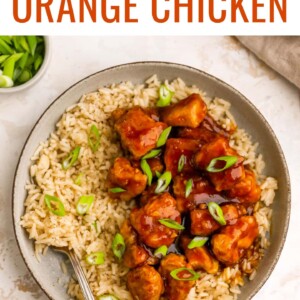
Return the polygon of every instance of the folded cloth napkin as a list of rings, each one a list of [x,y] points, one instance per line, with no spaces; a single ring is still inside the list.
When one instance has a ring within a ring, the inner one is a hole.
[[[239,41],[243,44],[258,56],[262,60],[280,74],[285,77],[293,83],[300,89],[300,37],[292,36],[238,36]]]

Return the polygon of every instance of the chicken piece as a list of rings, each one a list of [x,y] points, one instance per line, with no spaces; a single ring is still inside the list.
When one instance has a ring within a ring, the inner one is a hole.
[[[210,235],[215,231],[222,227],[211,215],[208,209],[197,209],[190,212],[191,226],[191,232],[193,235],[206,236]],[[226,204],[221,206],[223,213],[225,219],[227,224],[232,224],[236,223],[237,219],[248,212],[246,210],[242,205],[234,204]]]
[[[161,113],[162,121],[172,126],[189,127],[194,128],[198,127],[204,118],[207,112],[207,107],[205,103],[199,94],[193,94],[175,104],[162,108]]]
[[[112,167],[109,171],[108,176],[108,184],[109,188],[120,187],[127,191],[116,193],[110,192],[110,196],[114,198],[119,198],[119,199],[127,201],[135,197],[140,194],[145,190],[147,183],[147,176],[145,175],[137,168],[132,167],[130,162],[128,159],[121,157],[116,158]]]
[[[216,274],[218,271],[219,267],[219,263],[210,253],[205,245],[204,246],[191,249],[187,248],[192,239],[185,235],[183,235],[180,239],[180,244],[184,250],[185,255],[189,263],[190,263],[194,270],[197,270],[202,269],[211,274]]]
[[[140,196],[139,198],[139,202],[137,202],[141,205],[139,206],[143,206],[147,204],[151,198],[157,195],[155,192],[155,190],[157,186],[157,184],[155,183],[150,186],[145,190],[143,192]]]
[[[122,116],[126,114],[127,110],[128,109],[122,108],[118,108],[116,109],[111,113],[111,117],[114,123],[118,121]]]
[[[124,114],[116,121],[115,126],[116,131],[119,133],[123,147],[128,150],[137,159],[141,157],[151,150],[155,148],[158,139],[163,130],[168,126],[164,123],[160,122],[156,122],[150,117],[147,114],[141,107],[133,107]]]
[[[186,212],[195,209],[199,204],[207,202],[207,200],[213,201],[217,198],[221,198],[221,196],[217,194],[214,188],[207,179],[194,173],[190,174],[180,173],[182,174],[175,176],[173,182],[173,191],[175,195],[177,202],[177,207],[180,212]],[[190,194],[187,199],[185,196],[185,190],[186,184],[189,179],[193,179],[193,186]]]
[[[145,113],[155,121],[157,122],[160,121],[159,109],[155,107],[146,107],[148,108],[144,108]]]
[[[166,281],[165,282],[165,291],[164,296],[169,300],[185,300],[187,297],[191,289],[194,285],[196,281],[183,281],[177,280],[171,277],[170,272],[173,270],[180,268],[185,268],[192,269],[192,266],[188,263],[186,261],[184,256],[171,253],[164,257],[162,260],[158,271]],[[189,275],[189,273],[185,271],[178,273],[178,278],[185,275]]]
[[[159,157],[154,157],[156,158],[147,159],[147,161],[149,165],[152,172],[153,176],[156,176],[156,172],[159,172],[161,174],[163,173],[164,167],[163,163]]]
[[[229,146],[229,141],[223,137],[219,137],[209,143],[204,145],[194,156],[194,162],[197,167],[203,170],[205,170],[211,161],[212,159],[223,156],[236,156],[238,159],[234,165],[229,168],[225,170],[220,172],[208,173],[210,179],[214,185],[217,191],[228,190],[245,177],[245,172],[244,168],[243,163],[244,158],[238,155],[236,151]]]
[[[160,275],[153,267],[146,265],[139,267],[130,271],[127,276],[127,286],[133,298],[133,299],[144,300],[159,300],[161,295],[164,291],[163,281]]]
[[[226,138],[230,138],[230,133],[217,124],[211,117],[207,114],[204,119],[201,123],[199,127],[195,128],[190,128],[186,127],[178,129],[178,134],[177,132],[178,137],[183,138],[198,140],[202,145],[210,142],[216,138],[217,137],[222,136]]]
[[[256,178],[254,172],[249,170],[245,170],[245,178],[241,180],[236,184],[234,186],[231,190],[228,191],[228,196],[232,198],[237,198],[243,203],[255,203],[260,200],[261,194],[261,190],[259,186],[256,181]]]
[[[149,255],[145,249],[140,245],[138,244],[137,239],[137,235],[134,230],[129,221],[130,220],[125,220],[120,229],[120,233],[121,233],[124,239],[126,247],[125,250],[123,257],[123,262],[126,267],[130,268],[134,268],[142,264],[147,261],[148,258],[149,260]]]
[[[148,201],[146,205],[141,208],[134,208],[131,212],[130,216],[130,220],[132,225],[138,233],[140,238],[142,242],[148,246],[153,248],[157,248],[164,245],[168,246],[173,243],[178,234],[178,230],[169,228],[159,222],[160,219],[170,219],[174,220],[179,223],[181,223],[181,217],[179,212],[176,208],[176,201],[169,193],[165,192],[163,193],[152,197]]]
[[[166,166],[166,170],[171,172],[173,177],[178,174],[178,162],[182,154],[185,156],[185,163],[182,172],[188,172],[193,171],[192,162],[193,155],[200,149],[199,142],[195,140],[187,139],[172,139],[172,138],[167,140],[165,152],[164,157],[164,161]]]
[[[258,225],[255,217],[251,216],[243,216],[233,225],[228,225],[221,229],[220,233],[214,235],[211,240],[212,250],[218,260],[222,262],[227,265],[231,265],[237,263],[241,259],[245,252],[252,244],[258,235]]]

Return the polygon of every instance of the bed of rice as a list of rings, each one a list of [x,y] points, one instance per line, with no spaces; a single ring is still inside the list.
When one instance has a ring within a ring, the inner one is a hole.
[[[34,240],[37,259],[47,250],[49,245],[66,246],[74,250],[80,259],[94,294],[112,293],[122,300],[133,299],[127,290],[125,280],[128,270],[114,259],[111,249],[111,242],[120,225],[128,215],[134,203],[127,203],[110,199],[106,190],[105,182],[108,171],[115,157],[122,155],[121,149],[109,119],[112,111],[119,107],[130,107],[134,105],[149,106],[154,105],[158,97],[158,89],[161,83],[155,74],[142,85],[135,85],[129,81],[101,88],[96,92],[83,96],[79,103],[69,108],[63,115],[56,128],[47,141],[41,143],[32,158],[32,165],[30,169],[31,181],[26,186],[28,194],[25,204],[26,210],[20,224],[28,231],[30,239]],[[232,137],[230,143],[240,154],[246,158],[245,163],[255,170],[262,189],[262,196],[261,201],[255,205],[255,216],[259,224],[259,238],[256,244],[239,265],[225,268],[216,275],[203,273],[187,299],[236,299],[240,292],[239,286],[244,284],[243,274],[248,274],[252,280],[256,273],[255,269],[259,260],[263,255],[263,249],[268,247],[268,235],[272,213],[271,205],[273,201],[277,187],[276,179],[262,175],[264,164],[262,156],[255,153],[258,144],[253,144],[248,134],[242,129],[238,129]],[[229,111],[231,105],[223,99],[210,99],[195,86],[187,86],[181,79],[177,79],[172,82],[164,81],[168,86],[175,91],[174,102],[182,99],[193,93],[200,93],[207,104],[210,115],[225,128],[229,129],[235,125],[234,120]],[[65,216],[59,217],[49,213],[44,203],[44,194],[55,195],[61,199],[67,212]],[[77,216],[75,207],[79,196],[95,194],[95,201],[92,207],[85,216]],[[101,144],[99,150],[93,154],[87,143],[89,130],[92,124],[96,125],[101,133]],[[61,162],[74,147],[81,146],[79,159],[75,166],[66,171],[62,170]],[[102,251],[106,253],[105,264],[97,266],[90,266],[85,263],[84,258],[87,253]],[[73,276],[68,286],[68,294],[77,299],[83,299],[80,290],[79,286]],[[81,185],[75,185],[74,180],[81,172],[83,176]]]

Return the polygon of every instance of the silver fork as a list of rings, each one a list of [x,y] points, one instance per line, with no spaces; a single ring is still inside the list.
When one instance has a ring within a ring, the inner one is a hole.
[[[83,295],[85,300],[95,300],[89,285],[87,279],[81,266],[78,258],[73,250],[70,250],[66,247],[51,247],[54,251],[66,254],[69,258],[73,267],[79,283]]]

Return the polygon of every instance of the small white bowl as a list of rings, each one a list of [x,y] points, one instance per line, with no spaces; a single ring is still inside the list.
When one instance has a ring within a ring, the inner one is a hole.
[[[7,88],[0,88],[0,94],[8,94],[18,92],[23,90],[32,86],[37,82],[38,82],[45,72],[49,64],[51,56],[52,51],[51,50],[51,38],[47,36],[43,36],[45,45],[45,53],[43,62],[40,68],[36,74],[28,81],[25,83],[20,85]]]

